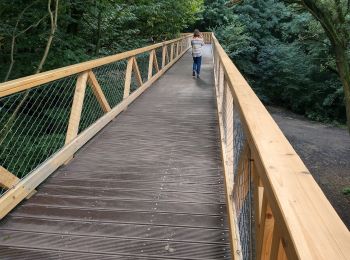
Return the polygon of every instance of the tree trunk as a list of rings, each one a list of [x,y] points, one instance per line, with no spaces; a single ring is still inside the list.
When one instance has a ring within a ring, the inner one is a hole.
[[[327,6],[322,4],[321,1],[311,0],[301,0],[301,2],[295,0],[294,2],[300,3],[319,21],[331,43],[335,58],[340,79],[343,85],[344,95],[346,109],[347,127],[350,134],[350,65],[346,53],[348,44],[349,34],[347,30],[344,30],[345,22],[343,18],[343,13],[340,7],[339,3],[335,6],[337,13],[337,18],[332,17],[331,10],[327,8]]]
[[[51,0],[48,0],[48,11],[50,15],[51,25],[51,29],[50,33],[45,49],[44,53],[41,60],[35,73],[36,74],[40,73],[44,64],[46,61],[52,42],[57,27],[58,9],[58,4],[59,0],[55,0],[55,9],[54,13],[52,12],[51,7]],[[20,110],[29,96],[30,90],[26,90],[24,95],[6,124],[5,124],[2,136],[0,136],[0,144],[1,144],[11,130],[11,128],[13,125],[15,121]]]
[[[11,60],[8,70],[4,79],[4,82],[8,81],[9,78],[11,74],[15,60],[14,59],[14,54],[15,42],[16,38],[13,34],[11,44],[11,51],[10,58]]]
[[[346,109],[347,125],[349,133],[350,133],[350,65],[347,59],[346,50],[343,46],[334,46],[336,61],[337,66],[340,78],[343,85],[344,95],[344,97]]]
[[[102,16],[102,12],[103,11],[99,10],[98,17],[97,34],[96,44],[95,49],[95,55],[97,56],[99,53],[101,45],[101,30]]]
[[[78,35],[79,33],[79,28],[80,22],[83,17],[84,13],[83,9],[78,9],[75,5],[79,4],[74,2],[77,2],[75,1],[71,1],[70,15],[71,19],[71,20],[67,27],[67,33],[74,35]]]

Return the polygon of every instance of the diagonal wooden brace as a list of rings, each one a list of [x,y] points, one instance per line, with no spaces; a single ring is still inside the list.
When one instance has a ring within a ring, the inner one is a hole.
[[[90,70],[88,73],[89,77],[89,79],[88,79],[91,84],[91,85],[93,92],[97,99],[100,105],[105,113],[111,111],[111,108],[103,92],[101,87],[96,78],[94,73]]]

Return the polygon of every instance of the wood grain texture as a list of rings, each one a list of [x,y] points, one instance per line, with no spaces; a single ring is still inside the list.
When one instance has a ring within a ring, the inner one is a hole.
[[[53,70],[29,76],[14,80],[9,81],[4,83],[0,83],[0,97],[2,97],[28,89],[62,78],[79,73],[104,65],[121,60],[126,59],[133,56],[156,49],[162,46],[168,44],[172,44],[180,39],[175,39],[169,41],[163,42],[137,49],[121,53],[106,57],[77,64]],[[187,38],[190,36],[185,36],[183,37]]]
[[[230,259],[230,252],[219,145],[217,141],[218,130],[213,90],[212,65],[208,48],[203,63],[202,80],[193,80],[191,76],[191,57],[189,53],[124,112],[79,151],[71,162],[57,171],[44,183],[40,186],[38,192],[32,199],[18,207],[0,223],[0,240],[0,259],[21,259],[21,255],[29,259],[110,259]]]
[[[133,72],[134,70],[136,80],[139,87],[143,84],[142,78],[138,65],[136,57],[134,57],[133,62]]]
[[[19,181],[19,179],[14,175],[6,169],[1,166],[0,167],[0,187],[8,189],[11,188],[16,185]]]
[[[103,92],[101,87],[96,78],[94,73],[90,70],[88,73],[89,77],[89,81],[91,82],[91,86],[94,94],[101,107],[105,113],[106,113],[112,110]]]
[[[148,88],[162,75],[182,56],[180,56],[171,62],[154,76],[153,78],[142,85],[127,98],[120,103],[109,112],[104,115],[88,128],[81,133],[37,168],[10,190],[0,198],[0,219],[7,215],[10,211],[36,188],[40,184],[58,168],[64,163],[71,159],[75,152],[76,152],[119,114],[131,103]]]
[[[235,104],[237,104],[252,154],[256,168],[264,187],[264,192],[267,196],[274,216],[279,226],[280,231],[285,239],[285,250],[289,259],[326,259],[348,259],[350,252],[350,233],[325,196],[302,161],[249,85],[220,45],[216,38],[212,35],[214,47],[220,60],[223,65],[225,76],[230,83]]]
[[[125,79],[124,88],[123,99],[127,98],[130,94],[131,81],[132,77],[132,71],[133,67],[134,57],[132,57],[128,59],[127,66],[125,74]]]
[[[87,85],[87,81],[89,76],[88,72],[84,72],[78,77],[75,90],[69,121],[68,126],[65,143],[67,144],[73,140],[78,134],[79,127],[81,115],[83,107],[84,100],[86,87]]]

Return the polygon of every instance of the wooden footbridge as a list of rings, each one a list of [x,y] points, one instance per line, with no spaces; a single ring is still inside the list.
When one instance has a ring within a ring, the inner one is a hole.
[[[206,42],[201,79],[191,78],[190,35],[139,49],[23,78],[0,84],[0,184],[2,188],[0,196],[0,259],[260,259],[298,259],[333,260],[350,259],[350,234],[301,160],[212,33],[204,33]]]

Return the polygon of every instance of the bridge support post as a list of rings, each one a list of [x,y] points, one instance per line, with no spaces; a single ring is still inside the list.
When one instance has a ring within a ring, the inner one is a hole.
[[[83,105],[88,77],[88,72],[82,72],[84,73],[80,74],[77,80],[76,87],[74,95],[72,107],[70,117],[67,131],[65,144],[69,143],[77,136],[79,128],[80,121]]]
[[[153,74],[153,65],[154,67],[158,73],[159,71],[159,70],[156,54],[155,50],[152,50],[150,53],[149,58],[148,75],[148,80],[150,80],[152,78]]]
[[[166,63],[167,50],[167,46],[165,44],[162,48],[162,61],[161,68],[164,68]]]
[[[170,59],[169,63],[170,62],[174,59],[174,43],[173,43],[169,46],[171,46]]]
[[[82,72],[84,73],[80,74],[77,80],[75,91],[73,99],[73,102],[66,135],[65,145],[69,144],[72,140],[73,141],[78,134],[81,116],[84,101],[85,93],[88,77],[88,72]],[[73,159],[73,156],[72,156],[64,163],[67,164]]]
[[[272,242],[273,238],[273,233],[275,222],[272,212],[271,208],[268,201],[266,192],[265,190],[263,194],[262,209],[261,222],[259,230],[258,238],[257,253],[257,259],[262,260],[266,260],[270,259]]]
[[[132,75],[132,71],[133,67],[134,57],[132,57],[128,59],[126,71],[125,76],[124,88],[123,99],[125,99],[129,96],[130,92],[131,81]]]

